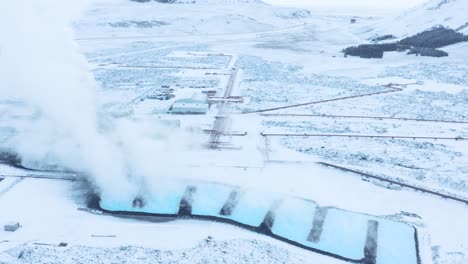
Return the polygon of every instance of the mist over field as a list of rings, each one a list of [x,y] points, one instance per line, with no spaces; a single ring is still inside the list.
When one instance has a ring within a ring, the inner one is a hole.
[[[173,155],[183,156],[191,143],[197,140],[193,135],[180,131],[171,131],[163,125],[150,126],[140,123],[124,120],[113,120],[109,114],[103,112],[99,101],[98,84],[95,80],[87,61],[80,51],[74,40],[74,34],[71,28],[72,23],[81,16],[92,0],[67,2],[55,0],[31,1],[3,1],[0,7],[0,25],[9,25],[0,27],[0,68],[1,98],[22,102],[35,109],[39,114],[14,137],[8,141],[7,146],[17,152],[24,162],[46,169],[48,164],[85,173],[95,185],[103,196],[135,196],[145,182],[158,177],[169,177],[177,173],[177,169],[170,169]],[[149,159],[158,156],[158,162]],[[180,141],[177,137],[185,139]]]
[[[386,264],[468,264],[468,235],[466,229],[468,194],[468,116],[466,110],[468,99],[468,0],[394,0],[332,0],[328,1],[282,0],[20,0],[0,2],[0,263],[17,264],[44,263],[143,263],[202,264],[212,263],[255,264],[332,264],[359,263]]]

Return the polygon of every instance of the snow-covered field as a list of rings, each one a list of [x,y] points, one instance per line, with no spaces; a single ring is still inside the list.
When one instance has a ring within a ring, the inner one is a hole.
[[[81,20],[75,22],[76,41],[91,65],[93,74],[100,85],[99,100],[105,111],[117,116],[151,124],[171,120],[187,130],[213,129],[216,114],[230,117],[219,129],[241,136],[221,136],[220,141],[230,143],[227,149],[216,150],[204,149],[170,164],[182,177],[237,185],[261,192],[272,192],[313,200],[319,204],[404,222],[418,228],[421,264],[468,264],[468,204],[364,179],[359,175],[324,167],[315,162],[322,161],[445,194],[468,200],[468,43],[462,43],[443,48],[451,55],[445,58],[407,56],[400,53],[387,53],[381,61],[342,57],[341,50],[349,46],[367,42],[369,38],[385,34],[394,34],[400,38],[440,24],[457,28],[466,33],[465,0],[433,1],[406,12],[396,18],[371,16],[357,17],[357,23],[350,24],[351,15],[270,6],[258,1],[201,0],[174,4],[142,3],[119,1],[97,1]],[[85,207],[80,183],[53,179],[23,179],[19,176],[36,174],[0,165],[0,225],[14,219],[23,225],[15,234],[0,230],[0,263],[345,263],[340,260],[295,247],[268,237],[225,224],[194,220],[177,220],[165,222],[115,218],[76,209]],[[195,93],[214,91],[222,97],[228,87],[233,87],[231,95],[243,97],[243,103],[213,104],[206,116],[168,115],[169,107],[178,99],[189,98]],[[7,144],[10,138],[37,114],[37,110],[0,97],[0,144]],[[148,99],[149,94],[164,93],[169,90],[176,97],[165,100]],[[261,132],[268,134],[309,134],[324,135],[311,137],[261,136]],[[167,157],[152,157],[145,161],[149,163],[167,162]],[[351,135],[386,136],[391,138],[358,138]],[[319,102],[342,97],[353,97],[342,100]],[[202,135],[200,141],[210,141],[209,135]],[[56,247],[60,242],[69,243],[66,247]],[[253,111],[271,109],[275,110],[258,113]],[[159,165],[164,171],[172,168]]]

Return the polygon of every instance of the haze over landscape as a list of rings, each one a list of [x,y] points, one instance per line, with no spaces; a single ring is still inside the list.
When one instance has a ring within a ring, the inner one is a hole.
[[[468,0],[355,1],[207,0],[142,1],[122,0],[89,0],[70,3],[56,0],[6,1],[0,3],[0,252],[0,263],[269,263],[458,264],[468,263],[468,147],[468,48]]]
[[[381,0],[331,0],[327,1],[311,0],[266,0],[265,2],[275,5],[280,5],[302,7],[318,7],[341,8],[339,9],[348,8],[357,9],[357,8],[380,9],[390,8],[395,9],[405,9],[413,7],[426,1],[424,0],[395,0],[391,1]]]

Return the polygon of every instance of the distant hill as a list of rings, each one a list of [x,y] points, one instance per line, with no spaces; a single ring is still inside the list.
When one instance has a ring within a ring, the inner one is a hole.
[[[109,36],[169,36],[178,35],[187,36],[191,35],[238,34],[266,32],[283,28],[297,27],[303,25],[312,16],[308,10],[273,6],[258,0],[114,0],[112,1],[96,1],[83,20],[75,22],[74,27],[78,37],[88,38],[102,36],[102,32],[106,32]],[[119,7],[119,12],[114,11]]]
[[[432,28],[441,26],[453,29],[464,34],[468,34],[468,0],[430,0],[430,1],[411,9],[396,17],[388,20],[376,26],[376,30],[386,34],[392,34],[399,38],[407,37]]]
[[[352,46],[343,50],[345,55],[354,56],[358,56],[362,58],[382,58],[385,52],[396,51],[400,51],[423,56],[444,57],[450,55],[446,52],[438,49],[458,43],[468,41],[468,0],[431,0],[423,4],[409,10],[396,17],[386,19],[376,24],[371,24],[359,29],[358,33],[371,42],[356,46]]]
[[[263,3],[262,1],[258,0],[131,0],[129,1],[145,3],[146,2],[156,2],[163,3],[184,4],[188,4],[203,3],[207,4],[212,3],[218,3],[223,4],[223,3],[227,4],[244,3]]]

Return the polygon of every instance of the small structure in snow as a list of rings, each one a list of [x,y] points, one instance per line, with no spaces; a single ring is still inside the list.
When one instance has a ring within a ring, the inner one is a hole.
[[[160,119],[160,124],[162,124],[164,126],[174,128],[180,128],[181,126],[181,124],[180,120],[174,119]]]
[[[112,117],[117,118],[122,118],[132,116],[134,111],[133,108],[128,108],[126,109],[114,109],[109,112]]]
[[[171,93],[167,92],[157,92],[147,95],[147,99],[167,100],[169,100],[175,97],[176,96]]]
[[[204,94],[210,97],[211,96],[215,96],[217,92],[214,90],[209,90],[207,91],[202,91],[202,94]]]
[[[19,222],[10,222],[5,225],[4,226],[4,231],[13,232],[15,232],[18,228],[19,230],[20,226]]]
[[[350,21],[351,24],[353,24],[357,22],[357,19],[356,18],[352,18]]]

